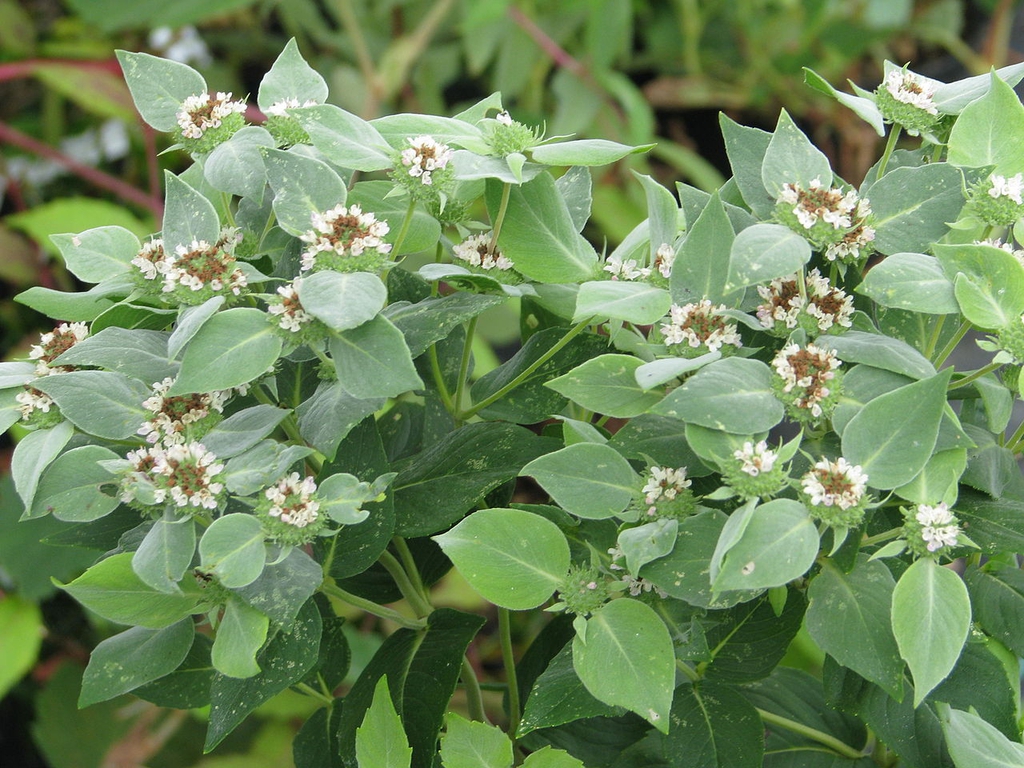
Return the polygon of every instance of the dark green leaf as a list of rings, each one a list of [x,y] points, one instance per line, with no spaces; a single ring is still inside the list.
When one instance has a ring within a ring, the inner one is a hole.
[[[722,684],[706,683],[699,686],[685,684],[676,689],[671,712],[672,725],[666,743],[666,753],[674,764],[685,764],[694,768],[761,768],[764,751],[764,727],[756,710],[736,689]]]

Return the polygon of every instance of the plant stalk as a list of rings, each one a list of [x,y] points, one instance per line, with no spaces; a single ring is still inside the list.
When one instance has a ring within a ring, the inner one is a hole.
[[[508,685],[509,721],[508,732],[515,748],[516,736],[520,722],[521,714],[521,706],[519,694],[514,652],[511,635],[510,610],[499,606],[498,611],[499,630],[503,661]]]
[[[337,598],[372,615],[391,621],[404,628],[419,630],[426,628],[426,620],[421,618],[411,619],[395,610],[355,595],[330,582],[325,582],[320,587],[320,591],[328,596]]]
[[[774,714],[763,709],[756,708],[764,723],[777,726],[806,737],[833,750],[840,755],[849,759],[858,760],[863,757],[864,753],[850,746],[828,734],[793,720]]]

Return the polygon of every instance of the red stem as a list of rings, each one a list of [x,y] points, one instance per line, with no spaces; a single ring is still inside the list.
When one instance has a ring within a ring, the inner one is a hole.
[[[580,62],[568,53],[531,19],[514,5],[509,7],[508,14],[515,24],[525,31],[533,40],[558,66],[568,70],[582,79],[589,75],[587,68]]]
[[[73,60],[51,59],[32,59],[23,61],[0,64],[0,82],[26,77],[34,76],[36,67],[54,65],[81,68],[101,69],[120,76],[122,71],[119,64],[115,59],[101,60]]]

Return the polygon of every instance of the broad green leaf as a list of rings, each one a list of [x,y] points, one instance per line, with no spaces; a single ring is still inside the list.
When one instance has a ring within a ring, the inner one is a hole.
[[[134,695],[159,706],[185,709],[208,706],[210,699],[210,685],[215,673],[212,666],[211,655],[213,640],[204,634],[196,633],[192,646],[183,662],[173,671],[158,680],[135,689]]]
[[[334,456],[340,442],[363,419],[381,408],[386,402],[384,398],[359,399],[349,395],[339,382],[323,382],[317,388],[314,394],[296,408],[300,433],[305,441],[330,458]]]
[[[218,624],[216,637],[211,652],[211,662],[214,669],[219,674],[234,678],[248,678],[259,673],[261,669],[255,658],[266,639],[269,628],[269,619],[263,613],[239,600],[230,600],[226,606]]]
[[[762,168],[766,152],[773,137],[771,133],[755,128],[740,125],[728,118],[723,111],[718,117],[735,184],[747,205],[758,217],[767,219],[773,212],[777,199],[766,190],[762,177]]]
[[[818,646],[841,664],[880,686],[897,699],[902,699],[903,679],[903,665],[891,626],[891,606],[895,580],[887,567],[880,560],[870,561],[862,555],[853,570],[847,573],[829,560],[824,561],[821,572],[811,582],[808,592],[809,604],[806,616],[807,629]]]
[[[387,677],[382,675],[375,688],[372,703],[367,710],[361,726],[355,730],[355,751],[359,768],[407,768],[411,765],[412,751],[402,725],[401,719],[396,711],[388,688]]]
[[[952,670],[960,654],[970,629],[971,619],[971,605],[966,586],[957,573],[939,566],[934,560],[923,558],[918,560],[903,573],[897,583],[892,596],[892,627],[901,655],[907,662],[914,680],[914,707],[918,706],[924,699]]]
[[[763,363],[756,360],[733,357],[714,362],[704,367],[688,379],[651,410],[656,414],[669,416],[712,429],[741,434],[749,434],[768,430],[780,422],[784,415],[784,407],[774,396],[771,389],[772,371]]]
[[[123,275],[95,286],[88,291],[75,293],[58,291],[38,286],[34,286],[16,296],[14,300],[49,317],[62,319],[69,322],[82,321],[91,321],[115,305],[115,300],[110,297],[121,297],[127,295],[132,289],[131,280]]]
[[[593,182],[591,172],[586,166],[572,166],[555,181],[556,188],[565,202],[576,231],[581,232],[591,217],[593,198],[592,192]]]
[[[669,291],[646,283],[608,280],[584,282],[580,285],[573,322],[579,322],[591,317],[621,320],[639,325],[653,324],[668,314],[672,301]]]
[[[764,726],[757,711],[737,689],[726,685],[710,683],[697,687],[688,682],[676,690],[671,712],[672,728],[666,741],[666,754],[694,768],[760,768],[764,754]]]
[[[195,632],[193,622],[188,618],[161,629],[134,627],[103,641],[92,651],[84,675],[78,705],[83,707],[121,695],[174,671],[186,657],[192,645]]]
[[[980,75],[961,79],[948,83],[941,83],[936,88],[934,101],[940,112],[946,114],[959,114],[967,105],[988,93],[992,83],[991,73],[985,73]],[[994,74],[1011,86],[1016,86],[1024,75],[1024,67],[1020,63],[998,68]]]
[[[972,632],[951,674],[930,695],[934,701],[946,703],[955,708],[975,712],[1005,735],[1015,740],[1020,739],[1020,728],[1018,722],[1020,711],[1019,680],[1019,665],[1015,656],[1000,643],[977,632]]]
[[[134,123],[137,118],[130,92],[121,76],[111,71],[92,67],[83,67],[73,60],[43,59],[31,66],[31,73],[49,89],[62,96],[94,115],[104,118],[114,118],[126,124]]]
[[[24,233],[48,252],[56,256],[60,252],[52,237],[67,233],[82,232],[100,226],[116,226],[129,230],[139,238],[147,237],[154,229],[154,223],[150,219],[142,220],[125,208],[111,201],[79,195],[58,197],[48,202],[36,204],[26,210],[6,215],[4,220],[6,227],[5,248],[13,248],[12,260],[16,259],[18,245],[11,242],[7,227]],[[60,319],[70,321],[69,317],[61,316]],[[5,265],[8,270],[14,265]]]
[[[959,483],[967,464],[967,450],[962,448],[955,448],[936,452],[929,459],[922,471],[910,482],[893,490],[901,498],[919,504],[932,504],[937,500],[943,501],[951,506],[956,503]]]
[[[134,233],[120,226],[102,226],[76,234],[60,234],[51,236],[51,240],[59,249],[69,270],[82,281],[90,283],[98,283],[113,274],[129,270],[131,261],[137,254],[141,247],[139,240]]]
[[[413,357],[417,357],[427,350],[430,345],[447,337],[456,327],[489,309],[504,304],[509,300],[506,296],[477,295],[459,292],[442,297],[429,297],[413,304],[391,305],[385,310],[385,314],[392,323],[401,330]]]
[[[630,355],[607,354],[594,357],[565,374],[547,381],[545,385],[585,408],[612,417],[629,418],[643,414],[661,400],[659,393],[646,391],[639,386],[635,377],[637,369],[643,365],[641,360]]]
[[[542,173],[533,181],[511,188],[504,220],[499,237],[499,247],[514,264],[517,271],[531,279],[543,283],[583,282],[595,276],[597,269],[597,255],[592,246],[577,232],[571,216],[550,174]],[[493,218],[500,207],[504,186],[489,180],[487,187],[487,204]]]
[[[546,167],[538,163],[527,162],[521,153],[513,153],[505,157],[482,156],[470,151],[456,150],[450,164],[455,169],[455,178],[461,182],[488,179],[493,179],[508,184],[517,186],[530,181],[547,171]]]
[[[671,382],[722,358],[722,353],[717,350],[698,355],[694,358],[673,357],[656,359],[638,366],[634,372],[635,382],[645,391],[649,391]],[[656,395],[660,398],[660,392],[649,392]]]
[[[879,136],[885,137],[884,118],[872,99],[850,94],[836,90],[828,81],[809,68],[803,67],[805,83],[816,90],[832,97],[851,110],[872,127]]]
[[[796,125],[786,111],[782,110],[774,132],[766,150],[760,176],[764,187],[771,196],[778,198],[785,183],[791,183],[808,190],[814,180],[823,185],[831,186],[832,170],[827,157],[811,143],[807,137]],[[792,269],[782,274],[792,274]]]
[[[203,445],[220,459],[227,459],[238,455],[248,450],[269,434],[289,415],[289,411],[266,404],[260,404],[239,411],[218,424],[201,438]]]
[[[513,761],[512,743],[508,736],[498,727],[486,723],[470,721],[451,711],[446,718],[446,732],[440,739],[440,754],[445,768],[511,768]]]
[[[367,502],[372,500],[369,483],[361,481],[353,475],[346,473],[338,473],[328,477],[320,482],[317,496],[321,499],[320,512],[328,516],[335,521],[345,525],[357,524],[365,520],[369,513],[360,508]]]
[[[696,302],[706,298],[714,303],[727,301],[728,294],[726,290],[729,274],[730,257],[735,237],[734,230],[724,206],[716,190],[691,226],[674,263],[670,280],[671,294],[674,301],[679,304]]]
[[[162,234],[166,253],[173,253],[180,245],[189,251],[197,240],[212,244],[218,240],[220,235],[220,223],[218,215],[212,203],[202,194],[177,176],[165,170],[166,199]]]
[[[860,465],[868,477],[870,487],[887,490],[906,484],[922,471],[932,454],[946,402],[946,389],[951,373],[949,368],[941,373],[879,396],[868,403],[850,420],[842,434],[842,453],[851,463]]]
[[[324,573],[322,567],[301,549],[293,547],[284,559],[279,547],[272,547],[268,558],[269,562],[256,580],[245,586],[232,590],[250,605],[281,626],[288,627],[292,625],[300,609],[324,581]]]
[[[997,442],[995,435],[984,429],[968,423],[963,429],[974,444],[967,448],[967,467],[960,478],[963,484],[984,492],[995,498],[1001,498],[1005,489],[1020,477],[1020,470],[1016,462],[1016,458],[1010,450]]]
[[[384,306],[387,300],[387,289],[376,275],[362,272],[341,273],[328,270],[315,273],[296,282],[296,287],[303,309],[335,331],[342,331],[354,328],[373,319]]]
[[[707,645],[712,652],[713,660],[708,664],[705,679],[729,683],[749,682],[766,677],[777,667],[800,628],[806,607],[802,592],[789,588],[783,611],[777,613],[767,596],[737,605],[717,615],[719,623],[706,628]]]
[[[116,372],[84,370],[77,370],[38,379],[32,385],[51,397],[60,408],[63,415],[83,431],[97,436],[115,440],[123,440],[136,434],[140,425],[153,414],[142,407],[142,402],[152,394],[150,387],[137,380]]]
[[[195,525],[190,516],[178,521],[172,516],[157,520],[141,542],[132,559],[132,567],[137,576],[150,587],[166,593],[177,593],[181,590],[177,585],[192,562],[196,545]]]
[[[177,128],[177,114],[186,98],[206,92],[207,88],[205,81],[200,74],[187,65],[143,53],[136,53],[118,50],[116,54],[136,106],[143,120],[158,131],[171,132]]]
[[[1024,311],[1024,270],[1012,255],[1001,249],[990,245],[944,245],[936,244],[933,249],[947,277],[954,282],[955,295],[966,318],[972,322],[985,328],[998,329],[1017,319]]]
[[[102,560],[63,588],[85,607],[106,619],[117,623],[159,629],[170,625],[193,613],[200,604],[202,595],[194,587],[179,594],[162,593],[144,584],[133,571],[131,565],[132,553],[124,552]]]
[[[257,104],[264,112],[277,103],[290,99],[295,99],[301,104],[310,100],[322,104],[328,97],[328,86],[323,77],[306,62],[299,51],[296,41],[293,37],[288,42],[260,83],[257,98]]]
[[[944,274],[938,262],[934,257],[918,253],[893,253],[871,269],[856,290],[883,306],[930,314],[956,314],[959,310],[952,283]]]
[[[126,300],[105,310],[95,317],[90,326],[93,333],[97,334],[106,328],[113,327],[128,329],[157,330],[161,331],[174,321],[177,311],[172,309],[160,308],[131,303]]]
[[[542,605],[561,585],[570,566],[569,546],[564,535],[554,523],[533,513],[512,509],[493,508],[474,512],[445,534],[433,537],[471,587],[491,603],[514,610],[525,610]]]
[[[549,143],[534,147],[530,153],[534,161],[545,165],[566,166],[600,166],[615,162],[631,154],[648,152],[655,145],[630,146],[611,141],[598,139],[591,139]]]
[[[563,750],[546,746],[541,749],[528,755],[523,763],[523,768],[585,768],[584,764],[579,760]]]
[[[424,385],[417,373],[403,335],[388,319],[382,316],[378,316],[358,326],[338,333],[331,338],[329,345],[340,385],[352,396],[361,399],[395,397],[408,391],[422,389]]]
[[[51,428],[38,430],[30,433],[20,440],[16,446],[11,461],[11,471],[17,492],[21,499],[26,511],[24,517],[32,517],[28,510],[32,510],[37,488],[44,471],[58,455],[74,434],[74,429],[70,422],[64,421]]]
[[[619,535],[617,543],[619,548],[624,554],[629,572],[634,574],[638,573],[643,566],[672,552],[677,540],[679,521],[672,519],[663,518],[659,520],[623,530]]]
[[[278,631],[256,657],[260,672],[243,680],[219,674],[214,677],[210,690],[211,701],[209,725],[204,750],[210,752],[255,709],[285,689],[303,679],[318,661],[323,624],[316,606],[310,600],[303,608],[292,626]]]
[[[672,247],[679,233],[679,207],[674,196],[668,189],[649,176],[634,172],[634,175],[641,183],[644,188],[648,215],[648,228],[650,244],[650,256],[652,261],[660,246],[666,244]]]
[[[1009,739],[997,729],[976,714],[945,707],[940,719],[951,756],[957,768],[1024,768],[1024,745]]]
[[[1024,107],[1012,88],[992,72],[990,89],[985,95],[964,107],[950,132],[948,162],[955,166],[977,167],[994,166],[993,172],[1005,176],[1011,176],[1024,171],[1024,148],[1015,139],[1024,128]]]
[[[285,151],[267,148],[263,153],[269,183],[274,191],[273,208],[280,226],[291,235],[300,236],[312,229],[312,214],[321,213],[346,202],[347,188],[341,177],[327,164],[297,150]]]
[[[623,514],[640,487],[639,478],[621,454],[606,445],[578,443],[538,458],[523,467],[519,474],[533,477],[541,486],[563,509],[579,517],[590,519],[603,519]]]
[[[229,140],[216,146],[204,162],[203,170],[205,178],[214,189],[243,197],[251,197],[257,202],[262,201],[268,178],[263,151],[276,145],[274,139],[265,128],[258,126],[246,126],[234,133]]]
[[[970,533],[971,538],[985,554],[1024,551],[1024,502],[1014,498],[993,499],[988,495],[965,488],[961,490],[956,509],[957,515]],[[1013,471],[1017,471],[1015,464]]]
[[[25,362],[0,362],[0,389],[15,388],[20,388],[25,384],[30,382],[35,376],[35,364],[27,361]]]
[[[179,311],[176,326],[166,341],[167,357],[173,360],[178,358],[181,352],[204,324],[219,311],[225,303],[225,296],[215,296],[200,305],[184,307]]]
[[[229,588],[243,587],[253,582],[262,572],[266,562],[266,550],[261,522],[254,516],[242,513],[232,513],[216,519],[205,531],[199,543],[199,551],[203,570],[215,576],[222,585]]]
[[[1024,572],[1011,568],[980,568],[972,566],[964,573],[976,620],[987,633],[1001,642],[1014,653],[1020,655],[1024,648],[1024,635],[1021,631],[1021,618],[1024,614]]]
[[[747,228],[738,233],[732,243],[730,251],[728,277],[724,289],[729,292],[758,283],[790,275],[800,270],[810,258],[811,250],[807,240],[786,227],[778,224],[761,223]]]
[[[375,171],[390,168],[393,162],[392,151],[384,139],[373,126],[355,115],[333,105],[326,104],[290,110],[290,115],[296,118],[309,135],[311,143],[322,153],[327,160],[343,168],[361,171]]]
[[[142,329],[128,329],[111,325],[77,343],[53,361],[58,365],[96,366],[137,379],[148,385],[176,375],[178,366],[168,358],[168,336],[165,332]]]
[[[393,241],[405,226],[405,222],[409,209],[409,202],[407,197],[393,195],[394,186],[390,181],[361,181],[351,187],[348,197],[349,205],[358,204],[362,210],[374,213],[377,219],[386,222],[390,228],[389,240]],[[421,252],[429,249],[432,253],[441,235],[441,230],[439,222],[421,206],[416,206],[406,230],[406,234],[398,250],[392,250],[391,257]]]
[[[726,551],[718,573],[713,582],[713,591],[752,590],[781,586],[803,575],[813,564],[818,553],[819,541],[817,530],[805,507],[801,503],[788,499],[777,499],[756,507],[739,540]]]
[[[913,167],[894,168],[866,190],[874,215],[875,239],[872,245],[882,253],[910,252],[914,253],[926,251],[948,231],[948,223],[956,220],[964,204],[962,189],[964,182],[962,172],[945,162]]]
[[[8,593],[0,602],[0,623],[5,629],[0,635],[0,697],[4,697],[35,664],[46,631],[41,611],[38,605],[18,595]]]
[[[218,312],[202,326],[186,347],[179,376],[167,394],[173,395],[229,389],[248,383],[264,373],[278,358],[282,345],[281,339],[275,335],[265,313],[253,308],[239,307]]]
[[[482,142],[482,132],[473,122],[462,119],[422,114],[403,113],[384,116],[371,121],[371,125],[385,138],[392,147],[401,150],[408,146],[407,139],[419,135],[429,135],[437,141],[451,145],[462,146],[467,143]]]
[[[58,519],[70,522],[88,522],[101,518],[113,511],[121,503],[115,495],[104,493],[102,489],[105,485],[109,492],[113,490],[116,478],[98,463],[107,460],[115,460],[121,458],[108,449],[98,445],[84,445],[63,453],[47,468],[39,482],[29,517],[41,517],[49,513]]]
[[[590,693],[603,702],[624,707],[638,714],[663,733],[668,733],[670,724],[669,715],[673,695],[675,662],[672,640],[664,623],[651,607],[637,600],[622,597],[607,604],[593,613],[587,621],[585,643],[578,635],[573,641],[573,664],[580,678]]]
[[[834,350],[844,363],[861,363],[916,379],[924,379],[935,375],[936,371],[933,365],[919,352],[908,344],[898,339],[883,335],[854,330],[850,330],[839,336],[827,335],[819,336],[815,343],[819,346]]]
[[[538,676],[526,701],[523,715],[517,735],[522,736],[540,728],[556,727],[584,718],[621,715],[624,710],[601,702],[588,692],[573,667],[571,644],[566,644],[548,664],[542,673]]]

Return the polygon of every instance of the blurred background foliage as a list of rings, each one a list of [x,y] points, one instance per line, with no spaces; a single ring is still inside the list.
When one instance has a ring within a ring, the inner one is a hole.
[[[118,48],[149,52],[190,63],[217,89],[254,97],[261,78],[290,37],[330,85],[330,101],[365,118],[409,111],[449,114],[497,90],[518,120],[543,126],[548,135],[574,135],[658,146],[648,156],[633,156],[595,176],[594,215],[586,234],[598,245],[614,245],[646,215],[641,187],[632,182],[631,170],[652,174],[671,188],[676,179],[710,191],[729,175],[718,127],[719,110],[741,123],[771,129],[784,106],[831,159],[838,174],[856,185],[877,155],[878,136],[852,113],[803,85],[802,67],[811,67],[839,87],[848,78],[869,89],[879,81],[884,58],[945,81],[1021,60],[1013,45],[1023,27],[1018,1],[998,0],[366,0],[0,0],[0,357],[20,356],[51,322],[16,303],[12,297],[32,285],[74,290],[48,235],[116,223],[144,236],[160,227],[162,167],[181,171],[184,157],[159,154],[169,142],[138,120],[112,52]],[[131,766],[221,768],[290,765],[293,728],[309,714],[309,703],[288,693],[270,702],[214,756],[201,756],[202,712],[168,712],[128,697],[79,711],[74,703],[89,648],[116,629],[88,616],[50,582],[71,579],[101,553],[86,546],[60,546],[62,524],[47,519],[18,523],[20,507],[8,477],[0,481],[0,753],[20,768],[127,768]],[[356,675],[380,638],[355,626],[350,634]],[[450,604],[464,606],[473,599],[454,582],[443,587]],[[0,445],[0,476],[9,461],[9,446]],[[493,649],[473,650],[483,666]]]

